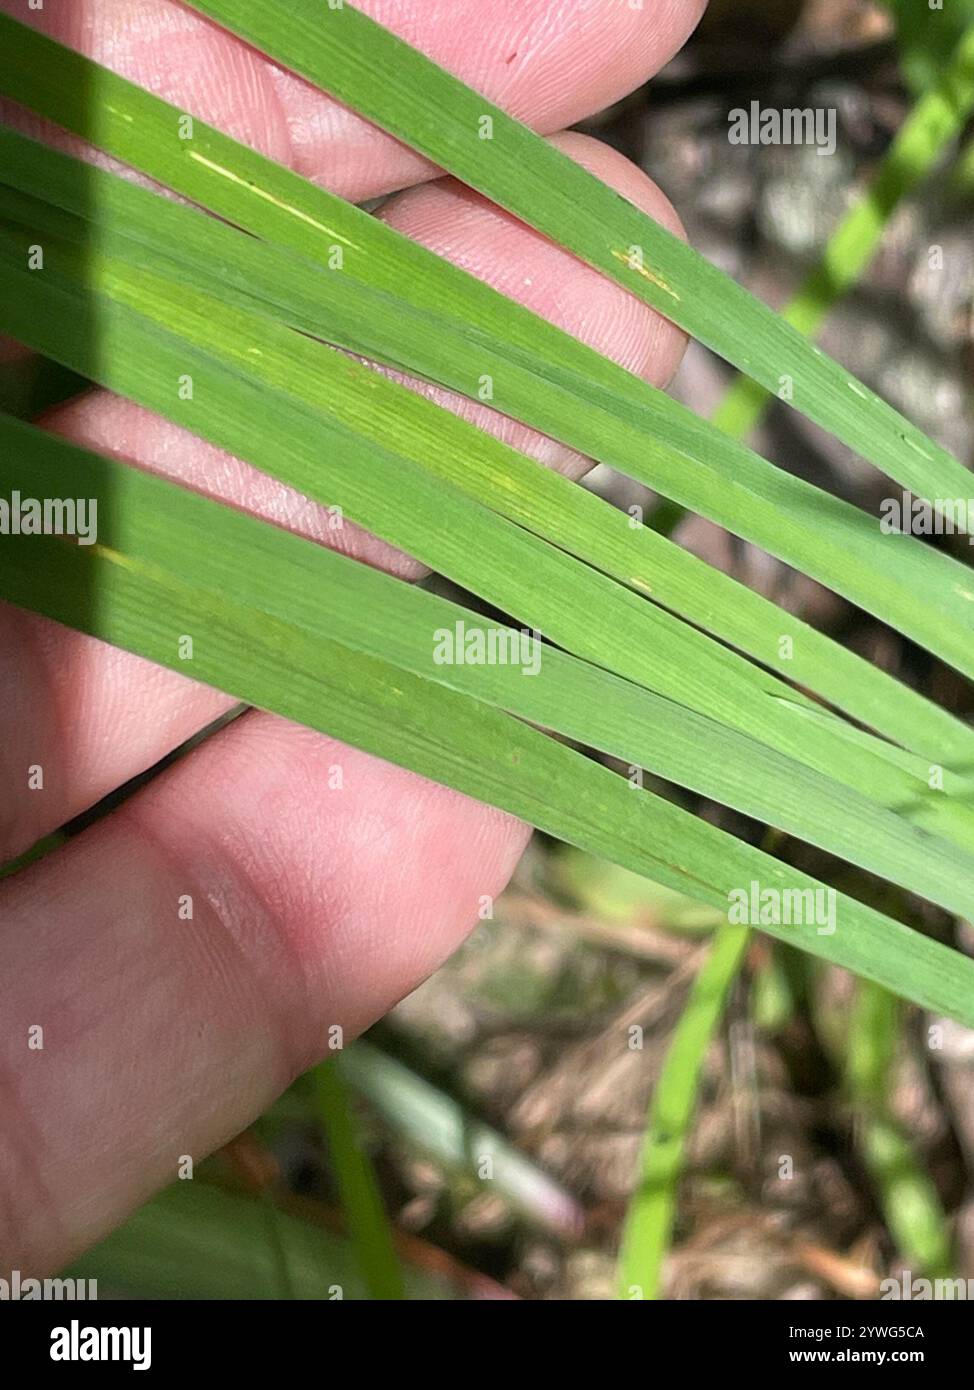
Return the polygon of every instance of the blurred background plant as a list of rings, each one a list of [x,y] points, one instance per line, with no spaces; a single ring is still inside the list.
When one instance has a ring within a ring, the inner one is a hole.
[[[161,1297],[398,1298],[875,1298],[889,1275],[974,1275],[974,1034],[896,1002],[877,987],[725,922],[713,911],[538,834],[511,887],[455,958],[373,1030],[300,1079],[254,1127],[155,1200],[75,1267],[110,1291]],[[714,0],[693,41],[656,80],[586,125],[648,169],[680,211],[693,244],[792,320],[966,463],[974,453],[974,423],[968,386],[974,345],[974,143],[968,114],[945,111],[937,90],[974,18],[974,0],[956,0],[937,13],[922,5],[841,0]],[[753,547],[600,466],[586,484],[619,507],[641,506],[651,525],[966,716],[971,702],[961,679],[829,592]],[[834,438],[733,380],[711,355],[692,343],[672,391],[798,474],[873,512],[888,484]],[[729,146],[728,112],[755,99],[764,107],[834,107],[839,141],[831,159],[806,146]],[[75,383],[41,366],[31,378],[4,376],[4,407],[26,415]],[[916,925],[972,951],[972,928],[926,907]],[[683,792],[682,803],[741,834],[740,817]],[[779,841],[795,863],[813,873],[826,857]],[[848,887],[867,899],[876,885],[849,871]],[[943,268],[929,273],[934,246]]]

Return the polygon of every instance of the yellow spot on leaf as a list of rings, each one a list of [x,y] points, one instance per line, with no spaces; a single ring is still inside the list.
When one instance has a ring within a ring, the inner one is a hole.
[[[633,271],[656,286],[675,300],[679,301],[680,297],[670,285],[646,267],[641,265],[633,265],[631,256],[627,251],[613,250],[612,255]]]
[[[99,542],[97,542],[89,548],[94,554],[109,562],[128,569],[137,570],[140,565],[131,557]]]

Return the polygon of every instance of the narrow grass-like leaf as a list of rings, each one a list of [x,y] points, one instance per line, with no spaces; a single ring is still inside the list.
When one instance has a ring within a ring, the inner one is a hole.
[[[682,1169],[687,1137],[693,1120],[701,1072],[723,1010],[727,994],[741,964],[749,937],[748,927],[726,923],[718,929],[706,960],[698,973],[668,1049],[654,1093],[640,1158],[638,1183],[627,1212],[620,1258],[620,1297],[624,1299],[655,1299],[659,1293],[663,1259],[669,1246],[676,1204],[677,1182]]]
[[[782,312],[784,319],[807,337],[814,337],[831,307],[854,285],[873,255],[894,208],[917,187],[930,172],[947,144],[960,133],[974,106],[974,26],[970,27],[936,82],[925,91],[901,126],[866,192],[857,199],[830,236],[823,255]],[[775,399],[748,377],[739,377],[726,393],[712,421],[735,438],[744,438],[755,428],[769,402]]]
[[[326,1134],[332,1166],[337,1180],[350,1237],[371,1299],[398,1300],[404,1298],[404,1286],[388,1220],[372,1164],[363,1149],[351,1102],[341,1071],[342,1058],[334,1058],[314,1069],[312,1077],[316,1108]]]
[[[926,11],[913,4],[911,0],[883,0],[895,17],[897,45],[900,51],[900,65],[906,80],[916,91],[925,91],[936,83],[952,49],[960,39],[966,26],[974,20],[974,0],[955,0],[936,15],[936,22],[931,23],[931,10],[937,11],[938,5],[928,5]]]
[[[956,86],[955,66],[960,65],[961,82],[968,61],[967,50],[959,46],[952,63],[909,113],[866,192],[850,209],[828,241],[823,256],[783,313],[802,334],[814,335],[832,304],[851,288],[874,253],[895,206],[928,175],[947,141],[955,137],[974,102],[974,86]],[[886,1108],[889,1062],[881,1044],[891,1045],[896,1035],[895,1001],[872,984],[862,984],[850,1028],[849,1083],[864,1109],[861,1149],[874,1176],[891,1226],[908,1258],[921,1269],[943,1271],[949,1263],[949,1239],[938,1198],[905,1136]],[[757,426],[772,397],[751,378],[738,376],[713,415],[714,424],[738,439]],[[713,958],[713,998],[727,999],[744,952],[725,948],[719,936]],[[643,1259],[658,1273],[669,1241],[666,1233],[652,1227]],[[674,1204],[681,1163],[678,1158],[668,1171],[668,1190],[657,1193],[656,1210],[666,1213]],[[691,1113],[698,1076],[685,1067],[671,1086],[689,1088],[681,1104]],[[718,1004],[709,1014],[710,1037],[717,1033],[723,1011]],[[670,1084],[669,1057],[663,1073]],[[699,1047],[706,1051],[707,1037],[701,1037]]]
[[[324,277],[307,274],[287,256],[111,176],[93,171],[13,135],[0,135],[0,145],[18,161],[20,183],[38,189],[58,182],[58,173],[83,177],[74,193],[62,192],[61,201],[81,210],[90,192],[100,213],[95,227],[77,218],[59,218],[53,210],[7,190],[6,206],[40,236],[42,226],[150,269],[163,264],[174,274],[212,291],[220,284],[222,300],[254,308],[253,289],[259,284],[288,304],[287,322],[311,331],[334,326],[334,315],[323,307],[324,319],[308,312]],[[450,451],[417,450],[416,461],[495,510],[640,590],[657,591],[661,560],[684,554],[642,527],[633,530],[623,517],[598,499],[469,425],[440,422],[455,438]],[[738,615],[749,608],[762,622],[765,640],[779,650],[784,637],[821,657],[828,671],[845,660],[859,686],[878,693],[882,713],[872,706],[873,720],[895,737],[909,724],[913,744],[937,749],[939,757],[964,743],[974,749],[970,733],[943,712],[799,623],[799,631],[785,631],[795,622],[772,605],[701,564],[695,574],[712,615],[716,606]],[[967,581],[964,571],[939,558],[943,583]],[[123,231],[104,212],[113,205]],[[357,295],[348,322],[361,310],[361,295]],[[725,620],[717,625],[733,638],[733,624]],[[891,723],[881,716],[894,707],[897,716]],[[654,541],[667,548],[661,558]],[[926,553],[916,546],[915,553],[926,561]]]
[[[497,404],[541,427],[560,402],[575,421],[588,391],[593,425],[607,426],[634,477],[642,475],[630,456],[654,411],[664,427],[653,470],[672,497],[695,489],[699,509],[760,543],[784,526],[785,540],[768,545],[970,672],[968,572],[910,542],[883,543],[868,520],[730,445],[704,463],[713,435],[666,403],[577,369],[567,349],[545,391],[523,357],[458,330],[456,311],[436,311],[448,272],[429,273],[433,299],[412,305],[392,333],[385,326],[400,297],[376,275],[302,306],[296,280],[310,265],[260,246],[249,261],[239,234],[201,221],[196,251],[95,209],[95,238],[17,193],[8,198],[12,222],[43,227],[58,270],[31,294],[16,261],[20,232],[6,230],[7,286],[19,286],[25,301],[8,315],[20,337],[50,350],[51,310],[69,303],[82,315],[62,358],[142,400],[243,455],[322,500],[333,487],[358,520],[544,631],[587,663],[559,653],[560,685],[539,684],[541,708],[505,689],[505,698],[428,678],[417,625],[378,650],[368,604],[369,629],[322,633],[312,621],[227,591],[162,548],[152,553],[17,538],[4,548],[2,574],[7,596],[166,661],[166,620],[203,623],[210,671],[246,685],[246,696],[313,724],[313,697],[328,699],[329,730],[389,757],[389,724],[405,737],[401,762],[523,815],[588,849],[605,852],[607,820],[620,821],[619,781],[501,711],[508,709],[560,730],[566,698],[607,696],[609,741],[616,737],[620,712],[657,714],[664,730],[698,728],[710,755],[720,752],[731,805],[747,786],[740,757],[751,739],[777,761],[763,768],[772,823],[780,823],[780,802],[771,786],[795,765],[799,797],[811,778],[818,809],[799,818],[808,828],[833,796],[829,773],[849,789],[869,786],[851,857],[959,912],[967,910],[972,816],[959,801],[928,793],[919,761],[854,730],[607,578],[650,589],[626,571],[631,547],[590,542],[587,515],[569,515],[567,551],[605,569],[599,576],[549,544],[559,533],[542,514],[540,474],[513,454],[503,476],[527,483],[517,507],[500,502],[475,433],[386,382],[289,331],[296,327],[451,385],[484,358],[518,384]],[[503,125],[500,158],[486,160],[488,192],[687,326],[767,386],[767,371],[800,370],[800,407],[922,496],[962,496],[960,466],[815,349],[797,343],[774,316],[586,175],[497,111]],[[478,152],[462,122],[482,100],[357,13],[329,32],[324,0],[299,0],[280,25],[283,60],[327,84],[423,150],[445,149],[465,178]],[[745,865],[767,885],[781,866],[680,813],[657,797],[639,796],[614,859],[672,883],[691,881],[703,901],[726,901],[727,876]],[[856,940],[800,941],[815,954],[849,964],[882,926],[892,961],[871,959],[863,972],[939,1009],[963,977],[962,958],[843,898],[843,931],[852,921]],[[834,703],[931,757],[966,765],[969,737],[951,720],[933,740],[938,715],[913,697],[923,728],[905,734],[906,699],[852,663],[830,687]],[[701,595],[728,601],[734,591],[653,539],[670,587],[658,599],[691,617]],[[272,467],[270,448],[292,445],[286,411],[320,445],[344,450],[351,467],[371,470],[366,483],[335,467],[312,479],[307,456]],[[157,371],[178,368],[180,359],[202,375],[213,396],[191,422],[166,395]],[[214,0],[196,6],[250,38],[270,13],[263,5]],[[703,625],[761,656],[768,611],[751,605],[741,641],[723,611]],[[677,1059],[684,1083],[721,1005],[694,1008]],[[962,44],[946,103],[974,97],[974,43]],[[387,54],[395,79],[374,99],[363,83],[366,49]],[[646,1171],[672,1175],[680,1160],[664,1118]],[[484,469],[473,488],[446,462],[449,449],[469,449]],[[852,800],[825,837],[830,848],[850,840]],[[254,390],[277,411],[270,429],[244,403]],[[434,511],[426,450],[449,481]],[[248,637],[258,654],[250,671],[234,660],[233,644]],[[524,165],[537,174],[543,196],[520,201]],[[665,1190],[648,1221],[659,1236],[668,1224]],[[713,963],[710,995],[722,993],[734,973]],[[616,233],[642,225],[647,237],[620,249]],[[426,529],[439,511],[454,534],[446,541]],[[429,76],[431,98],[408,89],[409,74]],[[124,352],[149,348],[142,368],[126,368]],[[688,1126],[673,1087],[670,1110],[677,1129]],[[387,501],[396,476],[401,487],[398,518]],[[529,581],[510,577],[517,560],[533,568]],[[21,166],[18,186],[46,195]],[[578,423],[556,434],[574,443],[585,431]],[[864,715],[866,693],[876,698],[881,718]],[[258,439],[249,449],[239,445],[241,423]],[[29,559],[43,555],[41,576],[29,579]],[[429,112],[439,112],[440,132],[423,128]],[[321,668],[326,657],[343,664],[339,675]],[[937,599],[951,622],[937,630]],[[494,766],[476,762],[494,742]],[[813,516],[816,545],[801,536]],[[570,223],[565,193],[578,199]]]
[[[181,548],[175,561],[162,550],[158,564],[116,548],[122,537],[111,533],[113,544],[75,545],[49,535],[9,535],[0,549],[0,596],[183,672],[180,636],[194,634],[193,675],[244,700],[292,718],[513,813],[560,838],[704,902],[725,910],[731,892],[753,883],[776,890],[812,894],[821,884],[654,795],[635,791],[627,781],[527,725],[467,695],[357,651],[294,621],[281,620],[241,599],[216,565],[212,584],[200,586]],[[877,981],[925,1006],[974,1025],[974,961],[843,895],[835,895],[836,931],[823,935],[814,924],[766,923],[769,933]],[[269,589],[280,581],[280,570],[270,565],[264,572]],[[160,535],[175,518],[159,514]],[[286,534],[252,521],[273,536]]]
[[[24,259],[4,240],[0,260],[11,254],[9,284],[19,284],[1,321],[13,334],[170,416],[328,504],[339,500],[357,521],[405,548],[571,651],[765,742],[966,847],[970,845],[971,811],[951,797],[931,793],[927,783],[884,756],[885,745],[845,733],[846,725],[817,711],[803,698],[666,613],[423,474],[418,460],[442,448],[462,422],[388,380],[284,328],[139,268],[101,260],[93,250],[75,270],[85,288],[60,275],[72,268],[72,250],[63,247],[41,277],[13,268]],[[182,401],[173,386],[188,373],[198,383],[192,401]],[[97,303],[99,342],[93,348],[83,317]],[[152,314],[151,325],[131,305]]]
[[[396,1132],[455,1173],[467,1176],[476,1171],[485,1156],[491,1157],[493,1170],[490,1184],[531,1224],[564,1237],[577,1237],[584,1215],[572,1197],[526,1155],[521,1153],[501,1134],[478,1120],[451,1097],[443,1093],[406,1065],[367,1042],[358,1041],[348,1051],[344,1064],[349,1085],[369,1101]]]
[[[932,1179],[924,1169],[905,1130],[893,1112],[890,1102],[902,1011],[896,998],[870,982],[858,982],[844,1050],[844,1071],[850,1098],[854,1106],[857,1142],[878,1193],[887,1224],[908,1267],[929,1278],[950,1277],[953,1272],[950,1236],[945,1213]]]
[[[849,1085],[867,1113],[863,1120],[861,1147],[877,1183],[891,1229],[899,1236],[902,1250],[920,1269],[943,1271],[949,1262],[949,1239],[936,1192],[918,1164],[907,1139],[886,1108],[890,1051],[895,1034],[896,1002],[872,984],[862,984],[858,993],[849,1039]],[[822,258],[783,313],[798,330],[810,336],[816,332],[830,307],[854,284],[871,257],[895,207],[929,172],[946,143],[957,134],[974,100],[974,86],[955,90],[952,66],[917,103],[901,127],[869,188],[854,204],[830,238]],[[682,1160],[678,1154],[648,1207],[660,1217],[656,1222],[631,1215],[631,1239],[627,1254],[630,1264],[640,1260],[651,1268],[654,1289],[669,1241],[669,1214],[675,1205]],[[740,375],[726,393],[712,420],[735,439],[754,429],[773,397],[752,379]],[[712,1039],[723,1015],[720,1000],[726,1000],[744,955],[744,941],[736,952],[718,936],[707,987],[716,1003],[705,1017]],[[700,1072],[681,1066],[679,1052],[668,1053],[663,1074],[665,1084],[688,1092],[677,1103],[691,1114]],[[964,69],[968,59],[965,50],[958,49],[954,59]],[[701,1057],[711,1040],[704,1033],[698,1038]],[[645,1249],[638,1249],[640,1229],[648,1234]],[[654,1154],[651,1135],[646,1140],[646,1154]],[[727,926],[722,934],[729,937],[739,929]],[[695,995],[691,995],[690,1009],[696,1010]]]
[[[69,490],[96,500],[102,548],[152,570],[169,569],[200,588],[233,590],[239,601],[417,675],[432,679],[556,732],[577,739],[819,845],[894,882],[957,910],[970,905],[971,858],[848,789],[706,718],[554,648],[539,649],[528,673],[522,664],[437,664],[433,657],[439,634],[482,630],[484,620],[464,608],[258,522],[126,466],[96,457],[32,428],[0,419],[0,439],[9,457],[0,459],[0,482],[23,495],[63,496]],[[517,633],[497,627],[507,654],[524,648]]]
[[[237,223],[328,266],[339,253],[343,271],[327,287],[301,267],[297,273],[312,302],[325,293],[326,337],[473,394],[487,365],[494,367],[496,406],[674,496],[836,588],[924,643],[964,669],[970,658],[970,641],[953,637],[954,627],[930,620],[930,605],[951,602],[960,629],[968,619],[965,572],[938,570],[903,586],[903,565],[915,561],[894,536],[881,541],[874,525],[853,509],[775,470],[659,393],[519,306],[363,213],[196,120],[192,141],[178,138],[180,112],[88,60],[0,14],[0,82],[4,91]],[[651,532],[596,537],[589,513],[572,529],[580,554],[622,577],[649,575],[654,597],[888,735],[940,763],[971,762],[969,734],[952,719],[820,634]],[[549,516],[568,511],[563,491]],[[791,638],[791,656],[782,660],[780,638]],[[868,576],[875,565],[884,572],[879,586]],[[75,179],[74,197],[89,200]]]
[[[778,390],[783,373],[794,380],[793,405],[912,491],[930,500],[967,497],[970,476],[960,463],[757,299],[579,165],[350,4],[333,7],[325,0],[292,0],[285,10],[267,0],[191,0],[192,6],[325,90],[629,289],[770,390]],[[964,36],[953,67],[949,97],[958,107],[969,100],[974,81],[974,35]]]

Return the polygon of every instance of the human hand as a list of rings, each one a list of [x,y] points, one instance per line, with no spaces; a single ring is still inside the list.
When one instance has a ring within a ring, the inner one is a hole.
[[[436,968],[475,922],[478,901],[501,892],[527,840],[528,828],[504,814],[277,717],[253,710],[216,734],[91,828],[0,887],[0,1248],[4,1265],[35,1274],[59,1268],[175,1176],[179,1155],[201,1157],[246,1127],[294,1077],[324,1055],[331,1026],[351,1039]],[[357,202],[403,188],[380,211],[389,222],[657,384],[669,379],[682,351],[682,335],[636,300],[398,144],[172,0],[76,0],[32,13],[22,0],[0,4],[263,152]],[[6,715],[0,754],[0,862],[9,859],[154,763],[229,707],[229,698],[119,650],[0,604],[0,704]],[[704,0],[593,0],[356,0],[363,8],[535,128],[555,132],[617,99],[643,81],[678,49],[700,16]],[[96,389],[50,413],[45,427],[231,502],[323,543],[331,537],[324,509],[133,404]],[[581,135],[559,135],[558,144],[654,217],[677,230],[676,216],[660,191],[622,156]],[[437,397],[553,467],[579,477],[588,461],[477,404],[438,391]],[[418,567],[373,538],[346,527],[342,548],[410,578]],[[187,893],[195,901],[192,921],[181,920],[177,905]],[[43,789],[32,789],[28,768],[43,767]],[[333,766],[342,767],[342,790],[328,786]],[[43,1050],[29,1046],[35,1026],[43,1027]]]

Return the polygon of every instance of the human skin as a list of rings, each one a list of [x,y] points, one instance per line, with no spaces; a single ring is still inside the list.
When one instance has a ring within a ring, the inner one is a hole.
[[[349,1040],[413,989],[457,947],[475,922],[480,898],[501,893],[530,834],[528,827],[493,809],[290,722],[253,710],[217,734],[91,828],[0,887],[0,1267],[38,1275],[61,1267],[175,1177],[181,1154],[200,1158],[241,1131],[300,1073],[326,1054],[329,1028],[339,1024]],[[358,201],[399,190],[381,209],[384,219],[658,385],[668,381],[684,348],[681,334],[647,307],[321,94],[172,0],[78,0],[32,12],[24,0],[0,0],[1,6],[344,196]],[[17,609],[0,604],[0,862],[10,858],[164,756],[231,703],[219,692]],[[678,50],[700,17],[705,0],[541,0],[356,0],[361,7],[545,135],[578,121],[641,84]],[[50,413],[43,424],[81,443],[132,461],[323,542],[329,537],[320,508],[248,466],[118,397],[96,390]],[[681,230],[663,193],[623,157],[585,136],[561,134],[559,145],[657,220]],[[563,446],[441,391],[436,396],[560,471],[579,477],[590,464]],[[348,527],[342,548],[408,578],[418,567],[380,542]],[[193,921],[180,920],[177,904],[186,893],[194,899]],[[44,766],[44,790],[29,789],[28,767]],[[43,1051],[27,1046],[34,1025],[44,1027]],[[329,769],[341,765],[343,790],[329,789]],[[8,109],[4,116],[33,131],[37,123]]]

